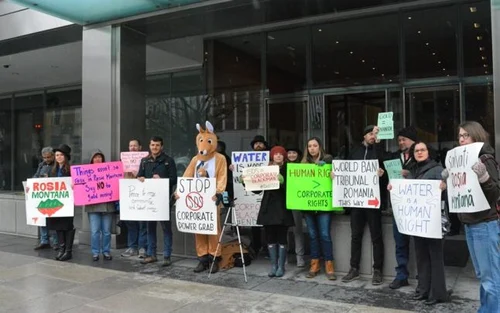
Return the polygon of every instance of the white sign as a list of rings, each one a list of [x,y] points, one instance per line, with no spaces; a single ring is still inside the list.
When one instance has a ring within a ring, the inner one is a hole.
[[[333,164],[332,169],[335,176],[333,180],[333,206],[361,208],[370,208],[375,209],[380,208],[380,198],[379,177],[377,173],[379,166],[378,160],[357,160],[353,161],[341,160],[333,160]]]
[[[448,203],[450,212],[455,213],[472,213],[490,209],[490,206],[482,190],[476,174],[472,169],[472,165],[479,161],[479,153],[484,143],[473,143],[468,145],[460,146],[447,152],[445,164],[449,174],[447,181]]]
[[[178,231],[186,233],[190,233],[210,235],[217,235],[217,225],[219,217],[217,213],[216,203],[212,198],[216,193],[216,178],[190,178],[178,177],[177,184],[177,194],[180,196],[176,203],[176,222]]]
[[[279,172],[279,166],[275,165],[271,166],[249,167],[243,169],[243,174],[245,186],[245,190],[248,191],[273,190],[279,189],[280,185],[278,177],[280,173]]]
[[[121,161],[123,165],[123,171],[126,172],[130,172],[134,173],[135,176],[140,169],[140,165],[141,159],[147,157],[150,153],[146,151],[135,151],[133,152],[121,152],[120,157]]]
[[[242,183],[239,182],[240,177],[243,173],[244,168],[267,166],[270,161],[268,151],[253,151],[249,152],[232,152],[232,163],[234,167],[233,175],[234,183],[235,212],[240,226],[261,226],[257,224],[257,219],[263,195],[263,192],[259,193],[254,193],[250,191],[246,191]]]
[[[132,221],[166,221],[170,220],[170,204],[169,179],[145,179],[143,183],[137,179],[120,179],[119,183],[120,195],[120,219]]]
[[[420,237],[442,239],[441,212],[441,199],[440,180],[394,179],[391,181],[392,189],[390,192],[393,211],[394,216],[399,232],[403,234]]]
[[[50,178],[32,178],[28,179],[25,186],[26,212],[27,224],[37,226],[46,226],[45,218],[56,217],[74,217],[74,195],[71,186],[71,177],[52,177]]]

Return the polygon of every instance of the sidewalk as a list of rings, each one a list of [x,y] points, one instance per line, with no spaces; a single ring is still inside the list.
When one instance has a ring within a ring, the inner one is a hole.
[[[365,277],[350,284],[344,284],[339,280],[331,282],[321,275],[312,280],[305,278],[306,269],[298,269],[292,264],[288,265],[285,277],[280,279],[267,278],[268,260],[256,260],[247,268],[248,283],[244,282],[242,268],[235,268],[217,273],[210,278],[205,274],[195,274],[192,270],[197,263],[195,259],[173,257],[174,265],[162,269],[159,264],[141,265],[138,258],[124,259],[119,256],[121,251],[113,251],[114,259],[109,261],[92,262],[89,246],[78,247],[71,262],[59,262],[52,260],[55,252],[48,250],[38,252],[33,250],[37,240],[4,235],[0,235],[0,312],[142,312],[271,312],[440,312],[461,313],[476,312],[478,307],[478,285],[470,265],[465,268],[450,267],[446,269],[448,287],[454,290],[451,303],[439,304],[429,308],[422,303],[409,300],[417,282],[412,281],[411,286],[395,291],[389,289],[390,278],[381,286],[371,286],[371,277]]]

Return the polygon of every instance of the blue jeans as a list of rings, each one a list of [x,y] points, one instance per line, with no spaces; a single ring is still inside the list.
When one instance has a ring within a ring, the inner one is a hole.
[[[88,213],[89,220],[91,233],[91,249],[93,255],[98,255],[101,251],[101,233],[102,235],[102,254],[109,254],[111,245],[111,236],[112,214],[104,213]]]
[[[147,221],[147,255],[156,257],[157,251],[157,231],[156,233],[157,225],[157,221]],[[163,252],[164,257],[170,257],[172,252],[172,236],[171,221],[159,221],[162,228],[163,232],[164,245]]]
[[[333,250],[331,236],[330,232],[331,218],[331,213],[319,213],[313,214],[304,212],[304,215],[306,222],[310,239],[311,257],[313,259],[319,259],[321,255],[321,249],[323,253],[324,260],[327,261],[333,260]]]
[[[409,256],[410,236],[402,234],[398,231],[397,224],[393,218],[393,236],[395,241],[396,259],[398,266],[395,268],[397,273],[396,278],[398,280],[404,280],[408,279],[409,275],[407,266],[409,261]]]
[[[465,230],[467,243],[472,261],[475,269],[476,275],[480,281],[480,301],[481,305],[478,311],[480,313],[500,312],[500,221],[496,220],[472,225],[465,225]]]
[[[40,243],[43,244],[49,244],[49,231],[47,227],[40,227]],[[53,232],[51,236],[52,242],[52,244],[56,245],[58,244],[58,240],[57,236],[55,232]]]
[[[147,249],[147,222],[143,221],[126,221],[127,231],[128,231],[127,236],[127,247],[137,250],[141,248]]]

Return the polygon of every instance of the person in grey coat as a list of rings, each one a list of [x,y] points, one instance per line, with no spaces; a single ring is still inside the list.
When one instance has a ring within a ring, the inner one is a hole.
[[[91,205],[86,205],[85,210],[88,214],[89,221],[91,232],[91,248],[93,261],[98,261],[101,250],[102,252],[104,260],[112,260],[112,257],[110,253],[111,243],[111,227],[113,218],[113,214],[115,211],[115,202],[107,202]],[[90,164],[105,162],[105,156],[99,149],[92,151],[90,158]],[[102,237],[102,245],[101,242],[101,235]]]

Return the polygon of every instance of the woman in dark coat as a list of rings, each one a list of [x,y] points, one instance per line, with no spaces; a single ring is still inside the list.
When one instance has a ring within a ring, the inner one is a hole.
[[[49,230],[54,230],[56,231],[60,247],[56,260],[65,261],[72,258],[72,250],[75,233],[73,222],[74,217],[57,217],[53,218],[47,218],[47,226]],[[55,160],[54,165],[49,175],[51,177],[67,177],[71,176],[70,170],[71,148],[67,145],[63,144],[53,150],[55,154]]]
[[[275,146],[270,150],[271,165],[276,165],[280,166],[280,188],[276,190],[265,190],[258,215],[257,223],[264,226],[271,263],[271,270],[268,275],[270,277],[283,277],[285,270],[285,265],[287,250],[287,240],[288,228],[294,225],[293,215],[291,211],[287,210],[286,205],[286,183],[285,179],[286,175],[286,149],[280,146]]]

